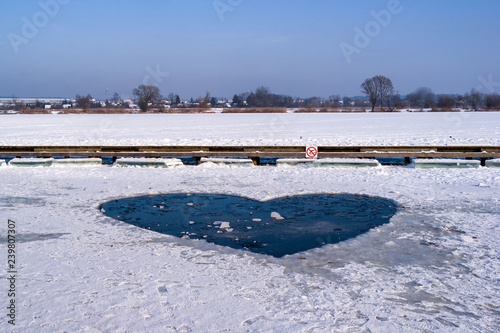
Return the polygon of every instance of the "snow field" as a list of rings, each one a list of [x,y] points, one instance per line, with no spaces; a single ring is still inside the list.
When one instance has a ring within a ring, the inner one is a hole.
[[[461,169],[422,169],[391,167],[360,169],[328,169],[299,166],[291,168],[260,167],[248,168],[195,166],[172,169],[160,169],[88,167],[84,168],[0,168],[0,203],[2,220],[16,220],[18,236],[18,328],[24,332],[100,331],[179,332],[218,332],[228,330],[239,332],[419,332],[428,331],[451,332],[461,331],[494,332],[500,327],[498,311],[500,295],[499,224],[500,175],[497,168]],[[353,193],[383,196],[397,201],[402,207],[389,223],[351,240],[279,259],[222,247],[195,240],[181,239],[144,230],[107,218],[98,209],[100,203],[116,198],[148,194],[178,192],[222,193],[264,200],[282,196],[312,193]],[[3,267],[0,289],[6,290],[6,271]],[[6,237],[6,223],[1,223],[0,237]],[[0,327],[6,327],[5,317],[0,317]]]
[[[241,168],[208,164],[165,169],[92,167],[56,168],[0,168],[0,253],[6,253],[7,218],[16,221],[17,241],[17,328],[19,332],[423,332],[500,332],[500,257],[500,174],[498,168],[456,169],[421,169],[409,167],[343,168],[314,168],[310,166]],[[375,114],[161,115],[16,115],[0,116],[0,145],[470,145],[500,145],[500,113],[379,113]],[[222,247],[193,239],[182,239],[156,233],[113,220],[99,211],[99,204],[113,199],[138,195],[180,192],[237,195],[262,200],[283,196],[316,193],[346,193],[382,196],[399,202],[400,209],[390,222],[354,239],[281,258],[276,258]],[[6,266],[2,265],[0,276],[0,301],[6,302]],[[9,329],[6,316],[0,316],[0,330]]]
[[[148,115],[8,115],[0,116],[0,145],[257,145],[305,145],[317,146],[326,145],[493,145],[500,146],[500,112],[464,113],[430,113],[301,114],[248,114]]]

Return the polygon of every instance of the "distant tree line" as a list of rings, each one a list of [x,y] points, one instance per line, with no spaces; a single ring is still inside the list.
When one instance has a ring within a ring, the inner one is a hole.
[[[370,107],[373,112],[378,108],[383,111],[393,111],[397,109],[435,109],[450,110],[456,108],[477,110],[482,109],[496,110],[500,108],[500,95],[495,93],[489,94],[483,94],[473,89],[465,94],[435,94],[429,87],[421,87],[403,97],[394,87],[390,79],[380,74],[364,81],[361,85],[361,92],[366,96],[353,98],[334,94],[325,99],[320,97],[296,98],[286,95],[272,93],[269,88],[263,86],[259,87],[254,91],[235,94],[231,101],[222,100],[224,108],[228,104],[232,107],[266,108],[270,107],[289,108],[329,108]],[[179,94],[171,93],[163,97],[158,87],[149,85],[140,85],[132,91],[133,98],[139,108],[144,112],[153,109],[159,111],[163,110],[166,104],[175,108],[210,108],[219,106],[219,100],[208,92],[196,99],[192,98],[188,101],[181,101]],[[91,95],[83,96],[76,95],[76,101],[79,107],[83,109],[103,107],[101,103],[93,103]],[[111,101],[106,101],[106,107],[128,107],[116,92]]]
[[[225,99],[219,100],[208,92],[196,99],[192,98],[188,101],[182,101],[178,94],[170,93],[163,97],[158,87],[149,85],[140,85],[132,91],[133,101],[141,111],[145,112],[151,110],[161,111],[167,108],[209,108],[218,107],[259,108],[309,108],[313,109],[334,108],[371,108],[371,110],[392,111],[396,109],[432,109],[448,111],[453,109],[492,110],[500,110],[500,95],[496,93],[484,94],[473,89],[463,94],[435,94],[429,87],[421,87],[405,96],[400,95],[389,78],[380,75],[364,80],[360,87],[364,96],[353,97],[343,96],[333,94],[327,98],[314,97],[306,98],[295,98],[291,96],[272,93],[270,89],[262,86],[253,91],[234,94],[232,100]],[[103,102],[95,101],[91,95],[76,95],[74,104],[70,101],[65,101],[61,104],[70,104],[84,110],[99,108],[127,108],[131,106],[123,100],[118,93],[114,93],[112,98]],[[27,108],[36,109],[42,109],[46,106],[41,102],[24,105],[17,97],[12,97],[12,103],[4,105],[3,108],[13,108],[18,111]]]

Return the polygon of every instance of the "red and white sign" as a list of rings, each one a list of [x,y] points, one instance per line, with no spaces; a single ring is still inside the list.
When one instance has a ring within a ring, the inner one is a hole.
[[[318,156],[318,148],[314,146],[310,146],[306,147],[306,157],[309,158],[317,158]]]

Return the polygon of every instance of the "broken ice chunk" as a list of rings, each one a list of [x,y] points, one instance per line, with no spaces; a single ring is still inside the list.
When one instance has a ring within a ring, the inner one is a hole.
[[[213,223],[214,225],[218,226],[219,229],[223,231],[230,232],[234,231],[233,230],[230,226],[230,224],[229,222],[217,221]],[[219,230],[218,233],[220,233]]]
[[[221,223],[219,228],[223,230],[225,229],[229,229],[230,227],[230,223],[228,222],[223,222]]]
[[[284,220],[284,218],[277,212],[272,212],[271,214],[271,218],[274,220]]]

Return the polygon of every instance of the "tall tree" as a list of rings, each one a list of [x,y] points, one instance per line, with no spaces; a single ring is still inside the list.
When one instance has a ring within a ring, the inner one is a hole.
[[[426,87],[421,87],[406,96],[407,101],[409,102],[410,106],[424,108],[429,108],[434,106],[435,104],[436,97],[435,95],[430,88]]]
[[[118,103],[122,102],[122,98],[120,96],[117,92],[115,92],[112,99],[113,102],[118,104]]]
[[[401,97],[398,91],[392,94],[392,95],[387,101],[387,105],[389,109],[390,112],[393,112],[395,108],[396,109],[401,109],[405,107],[405,102]]]
[[[384,102],[391,112],[394,110],[395,106],[394,101],[394,97],[395,97],[393,84],[389,78],[382,76],[377,77],[378,82],[380,91],[380,101],[381,107],[382,109]]]
[[[237,106],[241,106],[240,105],[242,102],[239,95],[237,94],[236,93],[233,97],[233,105]]]
[[[12,98],[12,105],[14,106],[14,110],[19,111],[23,108],[22,101],[21,103],[15,95],[13,95]]]
[[[384,76],[378,75],[364,81],[361,86],[361,91],[368,96],[372,107],[372,112],[373,112],[377,104],[390,103],[390,100],[394,92],[393,84],[392,84],[391,80]]]
[[[261,107],[271,106],[270,103],[270,90],[266,87],[260,86],[262,87],[257,88],[255,93],[255,97],[254,106]]]
[[[452,95],[451,95],[442,94],[437,96],[437,106],[442,109],[450,109],[454,107],[457,103],[456,102],[456,98]]]
[[[342,102],[343,102],[343,106],[346,107],[352,107],[353,101],[350,97],[346,96],[344,96]]]
[[[496,94],[489,94],[484,97],[486,107],[489,109],[496,109],[500,108],[500,95]]]
[[[204,97],[200,97],[198,98],[198,102],[202,108],[210,108],[211,106],[210,102],[211,98],[210,93],[207,91]]]
[[[167,96],[167,100],[171,102],[173,105],[175,102],[175,94],[173,93],[169,93]]]
[[[218,103],[218,99],[215,97],[211,97],[210,101],[210,105],[213,107],[216,107]]]
[[[371,105],[371,111],[373,112],[378,101],[379,101],[380,95],[377,84],[376,83],[373,77],[372,79],[367,79],[362,83],[361,88],[363,93],[367,95],[370,101]]]
[[[76,103],[77,103],[79,107],[83,109],[83,111],[87,111],[90,107],[92,104],[93,99],[91,95],[89,94],[86,96],[84,96],[76,95]]]
[[[483,99],[483,94],[482,94],[474,89],[472,89],[470,93],[468,93],[465,95],[466,99],[473,110],[477,111],[477,110]]]
[[[332,107],[336,108],[340,106],[340,101],[341,99],[339,95],[332,95],[328,97],[329,106]]]
[[[149,108],[151,106],[160,101],[162,97],[161,96],[159,88],[155,86],[151,85],[140,85],[132,91],[133,96],[138,100],[138,105],[142,112],[146,112]]]

